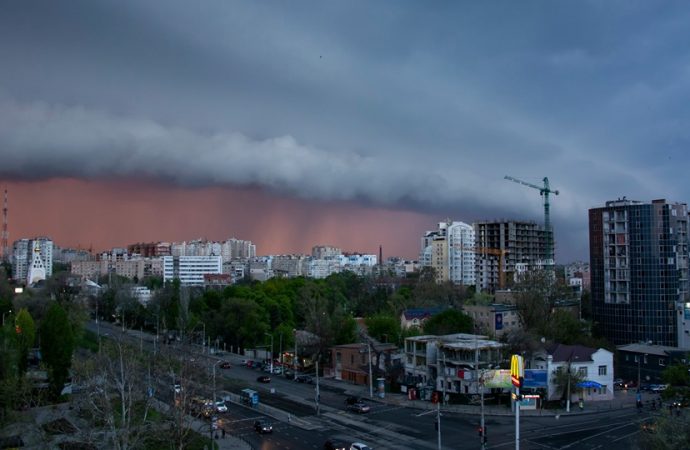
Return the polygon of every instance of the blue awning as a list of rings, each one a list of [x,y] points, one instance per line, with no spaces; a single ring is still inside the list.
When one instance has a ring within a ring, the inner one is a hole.
[[[576,386],[582,388],[602,388],[603,386],[599,383],[594,381],[586,380],[584,381],[579,383],[578,382]]]

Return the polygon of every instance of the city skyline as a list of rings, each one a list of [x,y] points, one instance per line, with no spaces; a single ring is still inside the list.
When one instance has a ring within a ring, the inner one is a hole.
[[[587,210],[617,198],[687,202],[690,189],[681,183],[686,157],[688,109],[683,100],[690,91],[685,60],[689,7],[681,1],[663,5],[621,2],[564,4],[448,2],[439,4],[350,2],[346,4],[205,2],[195,7],[180,1],[64,2],[29,0],[0,6],[0,52],[4,68],[0,73],[0,187],[10,190],[9,240],[47,234],[61,245],[100,249],[141,241],[240,238],[255,241],[260,253],[306,252],[312,245],[327,244],[374,254],[382,244],[385,256],[417,257],[420,236],[446,218],[466,222],[498,219],[544,221],[539,192],[502,179],[506,174],[538,185],[546,175],[560,195],[552,197],[551,213],[557,262],[588,259]]]

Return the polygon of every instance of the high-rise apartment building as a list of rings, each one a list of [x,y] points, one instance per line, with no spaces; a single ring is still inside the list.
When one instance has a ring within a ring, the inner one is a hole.
[[[624,198],[606,202],[605,207],[589,209],[590,258],[591,286],[593,317],[602,333],[614,344],[619,345],[640,342],[669,346],[690,346],[690,337],[682,323],[684,316],[690,317],[685,303],[688,293],[688,212],[686,203],[668,203],[664,200],[655,200],[650,203],[628,200]]]
[[[22,239],[18,240],[13,243],[12,261],[13,278],[21,283],[27,283],[32,263],[35,262],[34,266],[42,266],[44,278],[48,278],[52,275],[53,253],[53,241],[46,237],[39,237],[32,239]],[[34,252],[40,260],[41,261],[34,261]]]
[[[420,265],[434,268],[437,282],[450,281],[457,284],[462,284],[467,286],[475,284],[475,234],[472,226],[462,222],[453,222],[449,220],[445,222],[439,222],[437,230],[426,232],[421,241]]]
[[[513,221],[484,221],[473,223],[477,250],[476,255],[476,285],[478,290],[493,292],[500,287],[501,276],[505,280],[515,280],[519,274],[527,271],[547,268],[553,260],[553,254],[547,255],[550,232],[533,222]]]
[[[317,246],[313,246],[311,255],[314,259],[321,260],[331,259],[339,257],[342,253],[342,249],[337,247],[326,245],[319,245]]]

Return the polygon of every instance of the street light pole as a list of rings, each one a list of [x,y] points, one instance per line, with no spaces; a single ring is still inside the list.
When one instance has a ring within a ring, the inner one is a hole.
[[[293,375],[293,380],[297,380],[297,330],[293,329],[295,343],[294,341],[294,349],[293,364],[294,368]]]
[[[367,340],[368,357],[369,375],[369,391],[370,399],[373,399],[373,378],[372,371],[371,350],[371,346],[369,341]]]
[[[279,351],[280,355],[279,359],[281,370],[281,374],[282,374],[284,369],[283,365],[283,361],[282,342],[282,331],[280,334],[279,347]]]
[[[316,395],[315,399],[316,407],[316,413],[318,417],[320,414],[320,398],[319,377],[319,363],[320,353],[317,357],[316,362]]]
[[[273,349],[274,339],[272,334],[265,332],[265,335],[270,336],[271,340],[271,344],[270,361],[270,373],[273,374],[273,368],[274,370],[273,363]]]

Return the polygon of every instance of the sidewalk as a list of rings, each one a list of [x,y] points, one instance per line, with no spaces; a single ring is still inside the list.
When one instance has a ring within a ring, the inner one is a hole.
[[[615,390],[613,400],[589,401],[585,402],[581,411],[576,400],[572,400],[570,412],[566,412],[565,408],[536,410],[521,409],[521,415],[540,416],[554,416],[566,414],[572,415],[579,414],[589,414],[619,409],[636,407],[636,390]],[[320,378],[320,383],[337,389],[343,389],[347,395],[358,396],[366,400],[385,404],[415,408],[425,410],[435,409],[436,405],[424,400],[409,400],[406,394],[385,392],[385,398],[379,398],[374,392],[374,398],[369,400],[369,391],[368,386],[357,385],[331,378]],[[442,406],[444,410],[467,414],[480,413],[481,405],[464,405],[450,404]],[[498,416],[514,414],[508,406],[484,405],[484,414]],[[660,395],[649,392],[642,392],[642,400],[645,408],[649,408],[652,400],[657,400]]]
[[[233,436],[229,433],[226,433],[225,438],[221,438],[222,434],[221,430],[217,430],[214,434],[218,436],[218,438],[214,440],[218,446],[219,450],[252,450],[252,447],[246,442],[237,437]],[[210,432],[210,423],[191,416],[187,416],[186,421],[186,427],[192,430],[208,437]],[[163,412],[167,412],[170,408],[170,406],[160,401],[154,401],[155,408]]]

